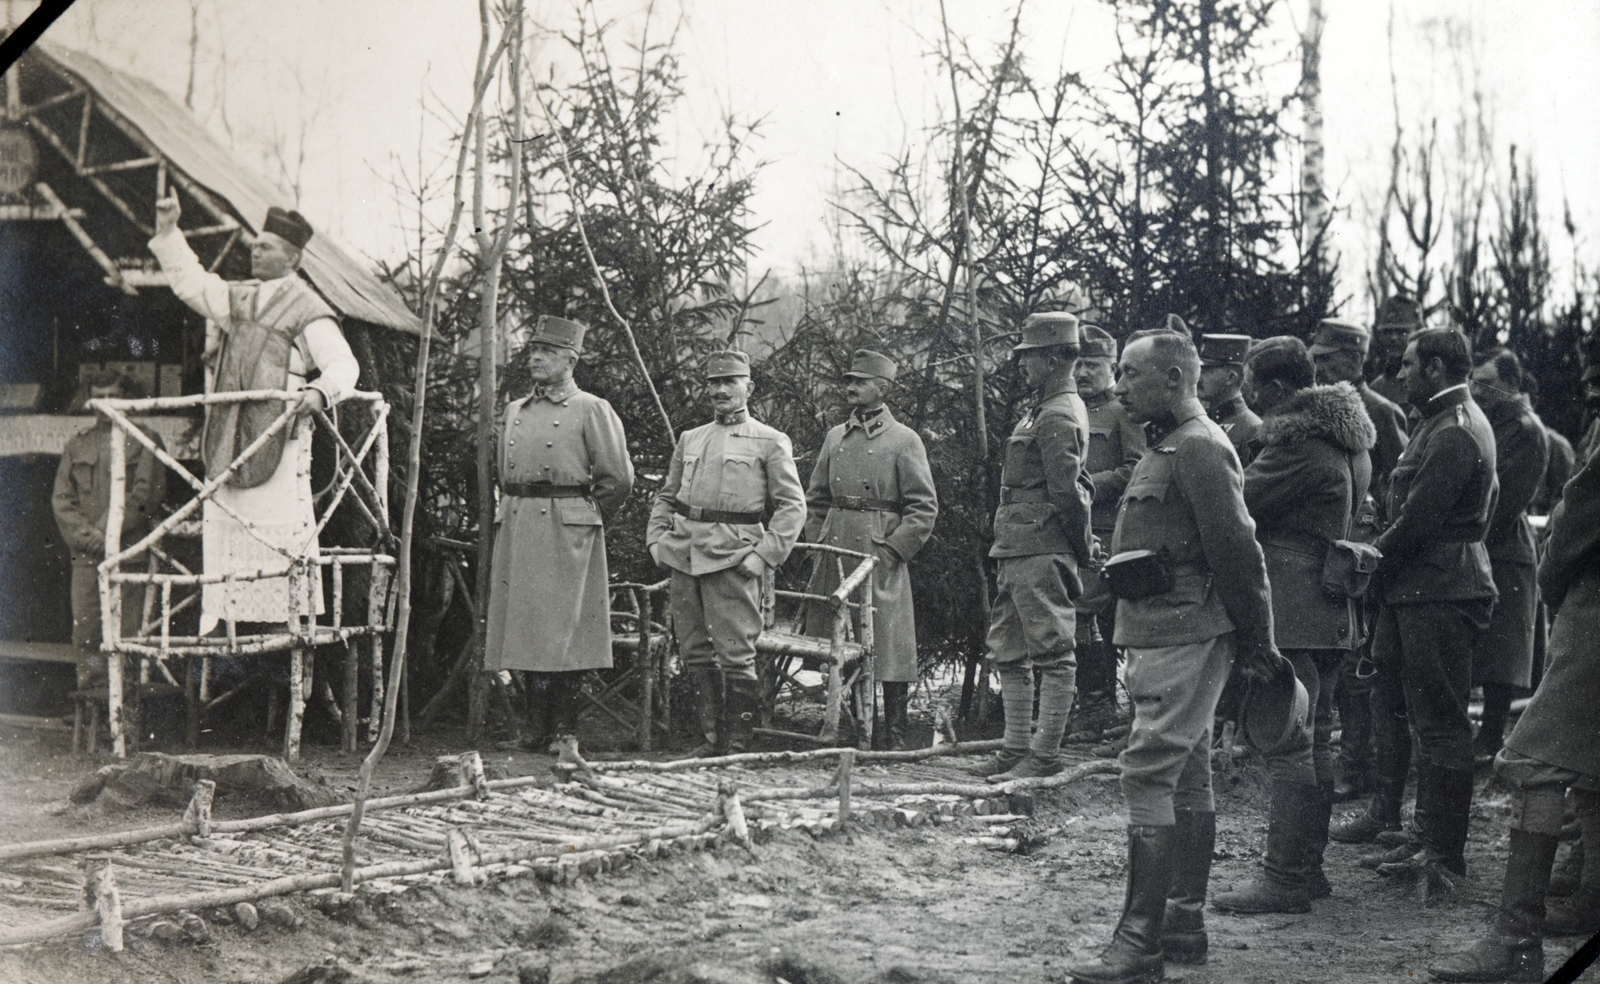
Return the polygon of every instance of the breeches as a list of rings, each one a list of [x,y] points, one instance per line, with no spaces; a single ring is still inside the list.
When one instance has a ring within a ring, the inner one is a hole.
[[[756,641],[763,627],[760,605],[760,579],[746,577],[731,568],[696,577],[674,569],[671,578],[671,606],[675,632],[680,651],[687,666],[719,666],[727,678],[755,680]]]
[[[999,559],[997,575],[997,594],[992,609],[987,644],[990,659],[1000,664],[1026,662],[1038,668],[1072,659],[1076,635],[1076,613],[1068,588],[1071,573],[1066,560],[1054,553],[1031,556]]]
[[[1210,754],[1213,715],[1233,661],[1236,640],[1232,632],[1205,641],[1164,647],[1128,647],[1124,677],[1134,705],[1134,719],[1129,744],[1120,757],[1122,790],[1128,805],[1130,826],[1169,826],[1175,823],[1175,809],[1215,812],[1211,783]]]
[[[1397,668],[1407,716],[1423,756],[1441,769],[1469,769],[1473,768],[1472,732],[1467,710],[1472,672],[1471,657],[1474,641],[1482,623],[1476,612],[1483,610],[1478,602],[1427,602],[1382,606],[1374,632],[1373,657],[1381,670]]]
[[[1500,780],[1513,789],[1511,827],[1554,836],[1560,834],[1565,808],[1565,792],[1570,788],[1591,798],[1600,790],[1600,777],[1587,775],[1522,754],[1508,747],[1497,752],[1494,764],[1495,771]]]

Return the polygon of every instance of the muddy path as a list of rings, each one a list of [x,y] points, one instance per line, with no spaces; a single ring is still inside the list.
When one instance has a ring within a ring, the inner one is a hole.
[[[962,841],[985,832],[984,817],[913,829],[856,822],[826,835],[777,829],[758,835],[753,853],[731,843],[632,863],[564,886],[516,876],[469,889],[440,881],[389,892],[365,886],[352,901],[327,893],[289,898],[293,927],[265,921],[253,931],[208,912],[206,941],[163,941],[132,933],[120,955],[102,951],[92,937],[0,950],[0,980],[49,984],[233,981],[276,984],[309,967],[337,960],[341,972],[305,980],[518,982],[518,968],[547,967],[553,984],[606,978],[604,970],[645,955],[721,969],[661,980],[774,981],[773,960],[786,961],[789,984],[829,981],[1060,982],[1067,963],[1103,947],[1121,909],[1126,833],[1115,779],[1095,776],[1038,797],[1036,819],[1063,832],[1031,854],[1008,854]],[[1429,959],[1467,945],[1492,912],[1505,856],[1508,799],[1485,775],[1474,808],[1468,877],[1451,897],[1431,906],[1355,864],[1360,848],[1330,845],[1327,870],[1336,893],[1305,915],[1238,917],[1207,913],[1213,956],[1204,967],[1169,966],[1167,979],[1198,984],[1233,982],[1388,982],[1425,980]],[[172,821],[171,809],[151,809],[108,816],[63,806],[67,791],[97,764],[67,756],[64,736],[5,730],[0,733],[0,836],[9,841],[115,830]],[[1219,829],[1212,892],[1253,875],[1264,847],[1266,795],[1260,767],[1246,763],[1218,779]],[[380,792],[409,790],[425,779],[436,755],[465,749],[461,733],[443,731],[396,748],[377,774]],[[353,786],[359,759],[313,745],[300,772],[339,788]],[[485,759],[516,775],[549,771],[549,756],[485,750]],[[1558,939],[1547,944],[1547,973],[1583,941]],[[271,751],[248,741],[220,750]]]

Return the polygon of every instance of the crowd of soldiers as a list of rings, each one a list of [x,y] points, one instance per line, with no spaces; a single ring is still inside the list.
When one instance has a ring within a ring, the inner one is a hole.
[[[1515,796],[1503,901],[1493,926],[1470,951],[1430,969],[1442,981],[1538,980],[1546,932],[1590,932],[1600,920],[1600,865],[1584,866],[1570,904],[1546,919],[1545,900],[1568,803],[1591,845],[1600,839],[1600,743],[1579,716],[1595,683],[1581,646],[1600,602],[1597,469],[1580,469],[1528,406],[1521,364],[1505,349],[1474,355],[1459,329],[1426,326],[1415,303],[1399,297],[1382,306],[1375,328],[1327,319],[1309,347],[1295,337],[1193,336],[1178,318],[1124,340],[1062,311],[1029,316],[1012,354],[1030,397],[1005,446],[991,550],[996,569],[986,652],[999,681],[1005,721],[1002,748],[978,769],[993,782],[1060,773],[1063,736],[1081,686],[1083,718],[1116,719],[1118,681],[1131,701],[1132,725],[1120,762],[1129,838],[1125,904],[1109,947],[1068,971],[1084,984],[1120,984],[1159,979],[1164,963],[1206,960],[1205,906],[1216,830],[1211,761],[1215,722],[1232,719],[1266,762],[1272,792],[1264,864],[1255,879],[1209,899],[1213,912],[1305,912],[1332,890],[1322,864],[1328,839],[1378,844],[1362,863],[1391,878],[1423,879],[1444,890],[1463,874],[1475,765],[1490,761]],[[923,441],[884,406],[898,368],[887,355],[862,349],[841,382],[851,416],[828,432],[807,484],[801,483],[788,436],[750,417],[751,365],[743,352],[717,352],[702,367],[714,420],[680,434],[646,529],[651,559],[669,573],[673,630],[695,688],[700,757],[747,750],[759,711],[760,578],[784,562],[801,537],[876,558],[872,582],[887,748],[905,745],[908,691],[918,674],[908,566],[933,531],[939,506]],[[577,673],[608,664],[604,527],[633,482],[621,424],[604,400],[579,392],[572,379],[585,327],[542,317],[529,344],[534,392],[507,407],[499,450],[502,502],[490,611],[489,666],[535,671],[534,734],[571,728]],[[1554,509],[1543,558],[1528,517],[1534,508]],[[809,591],[832,591],[838,566],[817,563]],[[1543,681],[1507,738],[1511,699],[1530,688]],[[1334,822],[1334,803],[1367,795],[1366,809]],[[1409,824],[1402,824],[1402,797],[1414,767],[1417,793]],[[1468,703],[1474,686],[1483,692],[1482,725],[1474,736]]]
[[[1205,905],[1216,830],[1211,761],[1215,722],[1232,719],[1268,765],[1271,799],[1264,864],[1256,879],[1210,899],[1214,912],[1304,912],[1332,891],[1322,865],[1327,840],[1379,845],[1363,865],[1446,889],[1463,874],[1475,764],[1490,762],[1513,794],[1509,858],[1497,918],[1473,949],[1430,970],[1444,981],[1541,980],[1544,934],[1600,929],[1600,863],[1582,865],[1568,905],[1546,916],[1556,845],[1570,806],[1589,851],[1600,845],[1600,743],[1588,708],[1600,662],[1589,658],[1600,606],[1600,477],[1591,436],[1575,451],[1532,413],[1517,357],[1504,349],[1474,354],[1460,330],[1426,325],[1415,302],[1395,297],[1381,307],[1374,327],[1323,320],[1310,347],[1294,337],[1192,336],[1178,317],[1123,340],[1064,311],[1030,315],[1011,354],[1030,396],[1005,446],[993,531],[994,586],[986,650],[1002,690],[1003,747],[978,769],[993,782],[1060,773],[1062,740],[1080,688],[1083,719],[1115,720],[1123,687],[1133,714],[1119,766],[1128,813],[1128,879],[1123,913],[1103,953],[1068,970],[1085,984],[1124,984],[1161,978],[1163,963],[1206,960]],[[750,417],[751,361],[737,350],[712,354],[702,367],[713,420],[680,434],[645,530],[650,558],[669,574],[673,632],[695,692],[700,757],[748,749],[761,702],[756,664],[763,576],[785,562],[800,538],[873,558],[874,676],[881,683],[887,748],[905,747],[909,690],[919,677],[909,565],[933,533],[940,507],[923,441],[885,406],[899,367],[884,353],[859,350],[841,382],[851,416],[830,430],[803,485],[787,435]],[[605,530],[635,483],[623,424],[606,400],[580,390],[573,377],[587,328],[565,318],[541,317],[525,348],[532,393],[506,406],[497,441],[499,488],[485,657],[488,669],[527,671],[531,731],[537,741],[575,730],[581,674],[612,665]],[[296,388],[304,411],[335,404],[355,383],[347,346],[324,309],[288,286],[311,229],[298,214],[274,210],[252,258],[260,284],[232,285],[199,270],[175,233],[179,206],[167,199],[151,244],[183,300],[212,320],[208,357],[225,389]],[[296,429],[248,482],[234,477],[232,509],[297,541],[307,522],[309,441]],[[107,426],[74,443],[56,483],[56,514],[84,565],[103,555]],[[206,422],[208,472],[258,431],[241,416]],[[283,608],[282,585],[272,599],[208,594],[206,616],[246,621]],[[837,587],[837,565],[819,561],[808,592],[823,595]],[[207,570],[227,539],[208,503]],[[1366,809],[1334,822],[1333,803],[1365,795]],[[1537,686],[1513,730],[1504,734],[1514,696]],[[1409,824],[1402,824],[1402,797],[1414,768],[1417,795]],[[1474,735],[1468,704],[1474,686],[1482,690],[1482,725]],[[1542,545],[1528,517],[1533,509],[1551,513]],[[74,637],[96,636],[86,603]],[[825,632],[832,614],[811,611],[807,626]],[[1342,730],[1337,769],[1331,742],[1336,715]],[[1600,367],[1588,368],[1584,383],[1600,392]]]

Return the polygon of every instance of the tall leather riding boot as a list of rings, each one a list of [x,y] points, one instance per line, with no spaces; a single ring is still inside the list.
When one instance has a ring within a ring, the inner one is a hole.
[[[1513,696],[1513,686],[1503,683],[1484,683],[1482,687],[1483,695],[1483,707],[1479,730],[1473,741],[1474,763],[1481,765],[1490,763],[1503,744],[1505,729]]]
[[[556,736],[551,714],[550,691],[550,681],[547,674],[530,672],[525,675],[524,697],[526,710],[526,729],[522,741],[523,747],[531,751],[546,752]]]
[[[1334,840],[1345,843],[1367,843],[1376,840],[1379,832],[1401,830],[1401,812],[1406,782],[1410,770],[1411,742],[1406,719],[1379,713],[1374,709],[1374,742],[1376,758],[1373,796],[1366,811],[1342,819],[1330,825],[1329,836]]]
[[[703,741],[688,752],[691,758],[702,758],[718,756],[726,753],[727,729],[723,714],[724,704],[723,694],[724,682],[720,668],[714,666],[696,665],[688,668],[694,686],[696,718]]]
[[[1469,832],[1470,808],[1474,790],[1474,777],[1471,769],[1450,769],[1430,765],[1428,769],[1430,785],[1435,787],[1433,810],[1435,817],[1430,817],[1429,828],[1421,831],[1424,845],[1437,855],[1445,867],[1459,875],[1464,875],[1466,870],[1464,852]]]
[[[1574,853],[1581,850],[1585,856],[1581,863],[1578,886],[1564,904],[1550,913],[1545,922],[1545,933],[1554,936],[1591,936],[1600,931],[1600,847],[1595,850],[1597,857],[1594,863],[1586,861],[1590,845],[1600,845],[1600,794],[1575,790],[1571,793],[1582,830],[1582,839],[1574,849]]]
[[[557,734],[577,735],[580,695],[584,674],[580,672],[562,672],[549,674],[550,685],[547,690],[553,731]]]
[[[906,682],[883,682],[882,688],[884,702],[885,736],[886,748],[892,752],[906,749],[906,735],[908,720],[908,708],[910,684]]]
[[[1162,933],[1168,893],[1173,881],[1176,827],[1172,826],[1129,826],[1129,868],[1124,908],[1110,945],[1094,960],[1071,964],[1067,967],[1068,976],[1082,984],[1147,984],[1163,977]]]
[[[727,754],[738,754],[748,750],[753,738],[753,733],[760,708],[760,695],[759,680],[731,678],[726,680],[725,701],[727,728]]]
[[[1215,845],[1215,813],[1177,809],[1176,816],[1172,887],[1168,898],[1161,937],[1165,958],[1169,963],[1202,964],[1207,961],[1208,939],[1204,921],[1204,908]]]
[[[1306,883],[1307,832],[1318,801],[1322,798],[1321,788],[1313,784],[1274,781],[1271,788],[1271,804],[1265,856],[1262,874],[1238,889],[1213,896],[1213,906],[1217,911],[1243,913],[1303,913],[1311,910],[1310,897]]]
[[[1510,851],[1507,863],[1501,904],[1488,935],[1460,955],[1428,968],[1436,980],[1447,982],[1537,982],[1545,980],[1541,928],[1545,910],[1545,896],[1558,842],[1556,837],[1513,828],[1510,832]]]
[[[1307,818],[1305,866],[1305,881],[1308,894],[1313,901],[1332,896],[1332,890],[1324,869],[1324,857],[1329,838],[1329,830],[1334,796],[1331,787],[1319,787],[1319,797]]]
[[[1468,832],[1473,784],[1472,770],[1443,768],[1427,760],[1418,765],[1418,785],[1415,824],[1420,844],[1400,846],[1375,866],[1380,875],[1411,877],[1425,876],[1436,880],[1445,873],[1462,876],[1466,873],[1464,853]],[[1371,858],[1363,858],[1362,863],[1370,867]]]

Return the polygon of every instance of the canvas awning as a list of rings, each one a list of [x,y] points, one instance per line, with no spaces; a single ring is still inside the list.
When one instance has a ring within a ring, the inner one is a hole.
[[[284,194],[212,138],[186,108],[144,79],[112,68],[89,55],[40,40],[24,58],[39,59],[78,88],[86,90],[85,105],[92,94],[94,106],[130,138],[147,145],[144,151],[161,159],[174,180],[197,186],[252,234],[259,231],[269,206],[294,207]],[[381,282],[367,264],[329,235],[319,230],[304,251],[302,269],[315,287],[341,315],[417,335],[422,324],[391,287]],[[309,217],[314,227],[318,224],[314,215]]]

